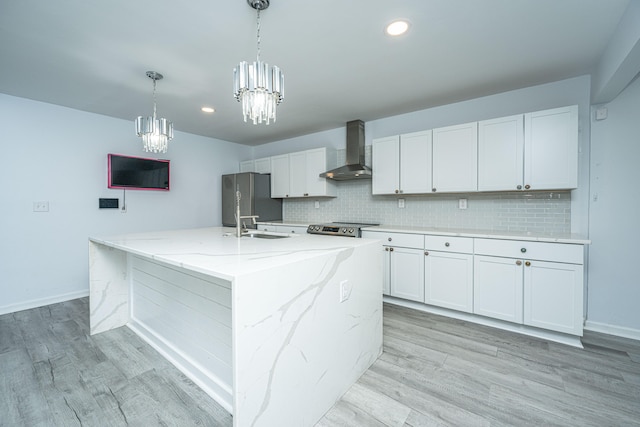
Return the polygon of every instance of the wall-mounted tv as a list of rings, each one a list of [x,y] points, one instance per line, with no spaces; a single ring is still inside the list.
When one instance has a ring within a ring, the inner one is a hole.
[[[115,154],[108,154],[108,188],[118,188],[168,191],[170,186],[169,174],[170,170],[170,161],[119,155]]]

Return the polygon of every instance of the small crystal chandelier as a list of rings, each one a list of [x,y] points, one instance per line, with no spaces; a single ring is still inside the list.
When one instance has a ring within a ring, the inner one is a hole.
[[[168,148],[168,141],[173,138],[173,123],[164,118],[158,119],[156,113],[156,82],[162,79],[163,75],[154,71],[147,71],[146,75],[153,80],[153,116],[145,117],[140,116],[135,120],[137,136],[142,137],[144,151],[156,153],[166,153]]]
[[[268,125],[271,121],[276,122],[276,108],[284,99],[284,75],[278,66],[271,67],[266,63],[260,61],[260,11],[269,8],[270,0],[247,0],[248,4],[257,11],[257,61],[250,64],[245,61],[240,62],[238,66],[234,68],[234,96],[241,103],[245,123],[249,118],[255,124],[264,123]]]

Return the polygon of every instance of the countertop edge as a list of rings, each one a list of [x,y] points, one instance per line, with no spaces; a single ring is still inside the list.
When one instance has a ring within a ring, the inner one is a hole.
[[[579,235],[548,236],[531,234],[532,235],[520,234],[513,232],[508,234],[498,231],[478,231],[446,230],[422,228],[384,226],[377,226],[375,227],[366,227],[362,229],[363,231],[404,233],[411,234],[432,235],[479,238],[526,241],[575,244],[587,245],[591,244],[591,240]]]

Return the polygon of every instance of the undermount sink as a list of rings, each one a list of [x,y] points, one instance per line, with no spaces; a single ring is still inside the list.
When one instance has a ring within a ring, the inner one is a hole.
[[[275,233],[255,232],[251,232],[249,233],[243,234],[242,237],[254,238],[265,239],[275,239],[288,238],[291,236],[287,234]]]

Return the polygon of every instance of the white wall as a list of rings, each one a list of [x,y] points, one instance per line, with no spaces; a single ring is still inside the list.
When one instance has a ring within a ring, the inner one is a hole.
[[[123,191],[107,189],[107,153],[114,153],[151,157],[155,155],[142,152],[141,141],[134,134],[133,120],[127,121],[0,94],[0,116],[3,122],[0,163],[0,182],[2,186],[2,221],[0,225],[0,314],[46,304],[88,294],[88,236],[164,229],[212,226],[221,224],[220,200],[221,174],[237,172],[239,161],[250,156],[251,148],[228,142],[177,132],[166,155],[154,156],[171,160],[171,191],[126,191],[127,213],[112,209],[98,209],[99,197],[119,198],[122,204]],[[33,212],[33,201],[48,201],[50,211],[45,213]]]
[[[591,81],[588,75],[557,82],[521,89],[461,102],[367,122],[365,126],[365,136],[367,145],[371,144],[372,139],[404,133],[413,132],[445,126],[570,105],[578,104],[580,127],[579,189],[571,192],[571,231],[586,235],[588,230],[589,145],[590,122],[589,117]],[[346,131],[343,128],[317,133],[254,147],[254,156],[257,158],[325,146],[344,148]]]
[[[608,111],[608,119],[600,121],[593,121],[591,127],[592,162],[589,233],[592,243],[590,251],[588,295],[588,328],[640,339],[640,277],[637,270],[638,243],[640,239],[640,204],[638,186],[640,179],[640,79],[636,78],[619,96],[605,106]]]

